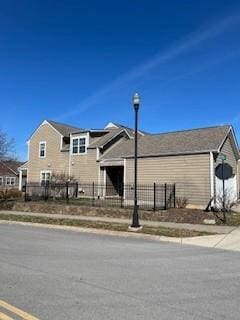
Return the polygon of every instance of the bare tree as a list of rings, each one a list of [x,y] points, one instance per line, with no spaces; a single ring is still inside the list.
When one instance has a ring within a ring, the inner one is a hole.
[[[14,140],[8,138],[7,134],[0,129],[0,160],[5,160],[11,158],[11,153],[13,152]]]
[[[51,176],[51,182],[54,182],[59,184],[69,182],[71,183],[76,182],[75,178],[72,176],[70,176],[64,172],[60,173],[53,172]]]

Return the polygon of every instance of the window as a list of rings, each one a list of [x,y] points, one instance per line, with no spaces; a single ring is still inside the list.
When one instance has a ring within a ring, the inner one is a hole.
[[[6,177],[6,185],[9,186],[15,186],[15,184],[16,178],[14,177]]]
[[[3,178],[1,175],[0,180],[0,186],[3,186],[4,183]]]
[[[39,145],[39,157],[41,158],[45,158],[46,156],[46,142],[44,141],[45,142],[40,142]]]
[[[86,137],[79,137],[77,138],[73,138],[72,141],[72,154],[82,154],[86,153]]]
[[[51,177],[51,172],[49,171],[42,171],[40,177],[40,181],[41,185],[48,185],[50,181]]]

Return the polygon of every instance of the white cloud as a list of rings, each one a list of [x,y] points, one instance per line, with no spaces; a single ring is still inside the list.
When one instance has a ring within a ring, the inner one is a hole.
[[[158,66],[166,63],[188,52],[193,49],[202,45],[206,42],[213,39],[234,27],[234,26],[240,22],[240,15],[236,14],[224,18],[208,26],[190,34],[187,38],[180,42],[176,43],[170,48],[164,52],[160,52],[143,63],[135,67],[129,72],[124,73],[119,76],[114,80],[101,88],[90,95],[80,103],[73,108],[75,109],[57,116],[57,120],[61,120],[78,114],[88,109],[99,102],[101,98],[108,94],[117,90],[122,86],[127,84],[141,77],[148,72],[152,70]]]

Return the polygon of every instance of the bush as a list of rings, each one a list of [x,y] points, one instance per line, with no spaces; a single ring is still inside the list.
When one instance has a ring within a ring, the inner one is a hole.
[[[2,200],[13,199],[22,197],[22,192],[17,189],[4,189],[0,190],[0,199]]]
[[[186,206],[188,205],[188,199],[185,197],[176,197],[176,207],[179,208],[183,209],[187,207]]]

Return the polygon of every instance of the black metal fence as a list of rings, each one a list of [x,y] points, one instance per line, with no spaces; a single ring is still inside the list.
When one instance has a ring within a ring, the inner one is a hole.
[[[93,183],[66,183],[51,183],[43,185],[29,183],[24,186],[25,198],[24,196],[25,201],[37,201],[41,200],[48,201],[54,201],[65,202],[71,204],[75,204],[93,206],[112,206],[124,208],[134,207],[134,186],[131,184],[120,185],[116,186],[112,185],[103,185],[92,182]],[[140,184],[137,186],[138,202],[139,208],[144,209],[151,210],[166,209],[175,207],[176,203],[175,202],[176,197],[175,194],[175,184],[160,184],[154,183],[152,184]]]

